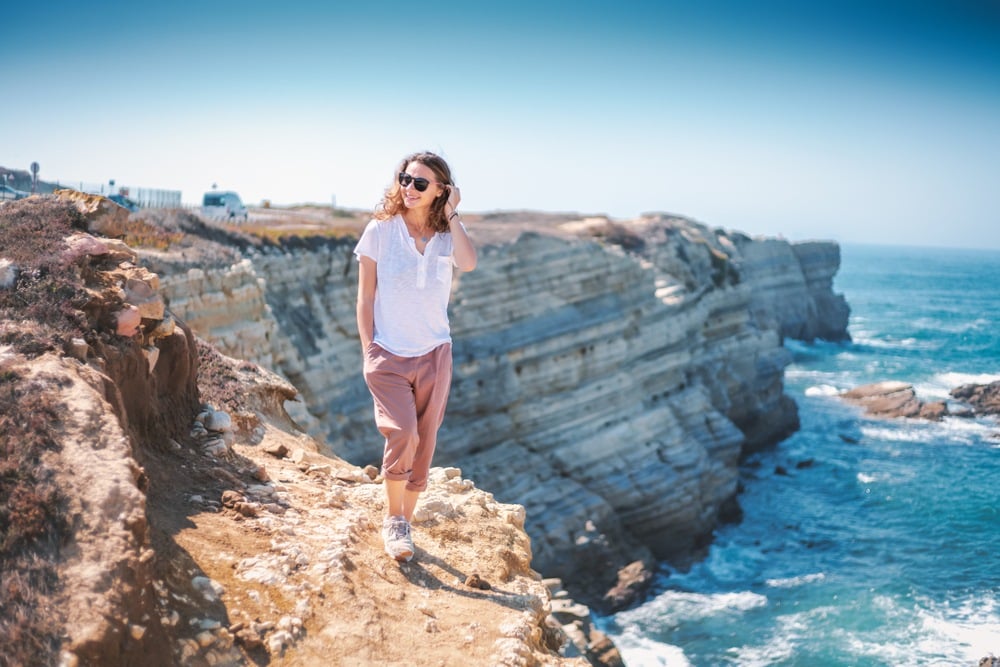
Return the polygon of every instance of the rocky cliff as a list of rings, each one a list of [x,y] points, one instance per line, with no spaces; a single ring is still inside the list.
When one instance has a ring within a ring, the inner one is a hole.
[[[71,202],[39,197],[0,206],[0,559],[0,665],[383,665],[388,664],[621,665],[616,650],[591,624],[588,610],[569,599],[556,580],[543,581],[533,569],[523,507],[500,502],[454,468],[434,468],[431,487],[415,520],[416,560],[401,565],[383,555],[377,528],[384,510],[378,473],[320,453],[320,443],[293,427],[282,408],[297,392],[287,381],[252,363],[228,357],[200,339],[166,307],[158,293],[159,276],[138,264],[130,246],[108,235],[147,245],[185,245],[179,237],[129,217],[100,197],[74,196]]]
[[[845,339],[848,310],[842,297],[831,292],[839,250],[833,243],[794,244],[712,229],[682,218],[654,214],[628,222],[553,216],[529,221],[526,214],[470,219],[470,230],[481,247],[479,269],[456,280],[453,302],[455,373],[452,396],[436,463],[457,466],[502,501],[524,504],[537,570],[564,579],[589,601],[597,601],[618,582],[616,573],[630,562],[688,558],[706,543],[719,519],[737,516],[737,462],[741,453],[773,443],[797,428],[796,407],[783,392],[782,372],[790,357],[781,345],[782,337]],[[302,401],[291,412],[329,451],[357,464],[378,463],[381,448],[363,378],[354,312],[357,270],[350,239],[264,247],[221,239],[213,260],[195,262],[152,252],[143,257],[161,277],[171,308],[226,353],[256,361],[281,373],[299,390]]]

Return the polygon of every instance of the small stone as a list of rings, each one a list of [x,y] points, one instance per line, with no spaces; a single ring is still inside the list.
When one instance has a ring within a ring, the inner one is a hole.
[[[491,590],[491,585],[477,574],[473,573],[467,577],[464,583],[467,587],[474,588],[481,590]]]
[[[207,631],[202,631],[195,636],[195,640],[200,647],[205,648],[213,644],[214,642],[214,636],[211,632]]]
[[[191,582],[193,588],[199,591],[207,600],[212,601],[216,600],[224,593],[224,589],[222,585],[208,577],[199,575],[194,577]]]
[[[288,449],[283,443],[273,443],[265,446],[263,449],[266,453],[279,459],[285,457],[288,453]]]
[[[164,338],[172,335],[176,328],[176,321],[169,312],[166,312],[158,324],[149,333],[149,337],[152,339]]]
[[[146,628],[143,626],[135,624],[131,624],[129,627],[129,631],[130,635],[133,639],[137,641],[141,640],[144,636],[146,632]]]
[[[228,650],[234,644],[234,636],[225,628],[219,628],[216,633],[216,645],[222,649]]]
[[[263,645],[259,634],[247,629],[243,629],[236,633],[235,634],[235,640],[249,650],[253,650]]]
[[[232,420],[229,414],[223,411],[214,411],[207,416],[204,422],[205,427],[210,431],[221,432],[232,430]]]
[[[436,620],[432,618],[426,620],[424,628],[426,632],[431,633],[435,633],[440,632],[440,628]]]
[[[234,507],[238,503],[244,501],[244,497],[238,492],[231,490],[227,490],[222,493],[221,500],[223,506],[230,508]]]
[[[62,257],[67,262],[74,263],[84,256],[91,257],[104,255],[108,254],[109,249],[106,243],[88,234],[75,234],[63,239],[64,244],[67,246],[67,250],[63,250]]]
[[[142,318],[138,310],[135,306],[126,304],[125,308],[115,313],[116,327],[116,333],[121,336],[130,337],[138,333]]]
[[[283,652],[285,647],[291,644],[293,639],[290,633],[286,631],[277,631],[268,638],[268,648],[272,654],[281,655]]]
[[[577,603],[570,599],[553,599],[551,605],[552,613],[561,623],[568,623],[580,618],[585,620],[590,618],[590,609],[581,603]]]
[[[279,515],[284,515],[286,512],[286,508],[278,503],[267,503],[263,505],[263,509],[265,509],[272,514]]]
[[[214,440],[206,443],[205,450],[206,453],[216,457],[221,457],[228,451],[228,447],[225,442],[220,439],[218,440]]]
[[[261,508],[260,504],[254,503],[239,503],[234,507],[240,514],[246,517],[251,518],[257,517]]]
[[[189,664],[192,659],[199,654],[199,644],[194,639],[182,639],[177,641],[181,647],[178,653],[181,664]],[[203,633],[208,635],[211,637],[210,633]]]
[[[260,497],[274,497],[276,493],[276,490],[274,486],[265,484],[255,484],[247,486],[246,492],[249,496]]]
[[[67,346],[67,354],[81,361],[86,361],[90,347],[83,338],[72,338]]]
[[[262,622],[257,622],[251,623],[251,629],[255,632],[262,635],[274,629],[275,625],[274,621],[264,621]]]

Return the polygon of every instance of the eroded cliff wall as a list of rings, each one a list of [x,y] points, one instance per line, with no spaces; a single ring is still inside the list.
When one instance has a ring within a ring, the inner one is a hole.
[[[791,357],[781,345],[782,336],[839,339],[846,337],[847,309],[831,288],[840,255],[835,243],[792,244],[776,239],[755,240],[668,216],[650,216],[622,224],[600,219],[561,224],[481,247],[479,269],[457,278],[452,302],[455,372],[451,399],[435,464],[455,465],[502,500],[526,505],[536,568],[547,575],[593,582],[592,595],[614,583],[614,571],[630,561],[650,556],[680,558],[704,542],[735,496],[740,452],[775,442],[798,428],[795,404],[783,393],[782,372]],[[378,463],[382,445],[373,425],[371,401],[362,379],[354,310],[357,270],[350,242],[332,241],[307,250],[261,252],[229,264],[176,271],[156,263],[171,309],[228,354],[255,361],[283,373],[300,391],[304,402],[292,414],[335,453],[357,464]]]

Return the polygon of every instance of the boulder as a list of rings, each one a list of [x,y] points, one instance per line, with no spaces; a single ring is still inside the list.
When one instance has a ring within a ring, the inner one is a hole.
[[[976,415],[1000,415],[1000,380],[989,384],[966,384],[951,390],[950,395],[955,398],[969,404]]]
[[[944,402],[934,402],[926,403],[917,398],[913,385],[896,381],[886,381],[860,386],[839,395],[847,401],[862,406],[867,413],[874,416],[892,418],[904,417],[938,421],[949,414],[947,406]]]

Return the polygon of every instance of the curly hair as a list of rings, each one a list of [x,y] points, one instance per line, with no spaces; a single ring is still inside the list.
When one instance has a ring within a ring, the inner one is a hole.
[[[411,163],[417,162],[431,169],[439,183],[446,185],[453,185],[451,171],[444,159],[433,153],[424,151],[406,156],[400,163],[393,176],[391,184],[386,190],[381,201],[375,208],[374,217],[378,220],[387,220],[406,210],[403,200],[402,189],[395,175],[404,171]],[[437,232],[449,232],[449,225],[445,213],[445,208],[448,198],[446,190],[446,194],[435,199],[431,206],[428,225]]]

